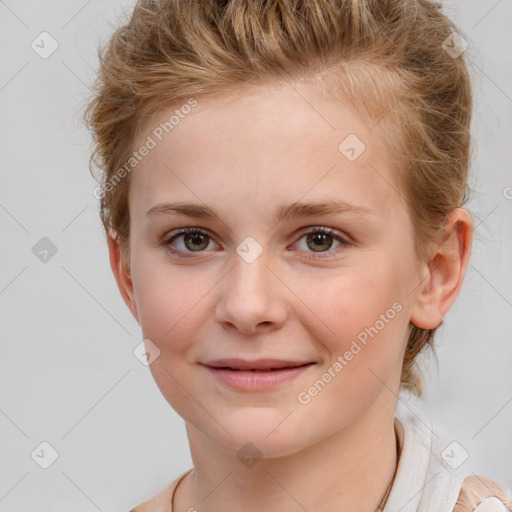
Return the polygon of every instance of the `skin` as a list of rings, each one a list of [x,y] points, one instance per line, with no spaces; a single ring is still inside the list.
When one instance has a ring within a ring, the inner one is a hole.
[[[348,105],[321,97],[312,84],[298,83],[293,90],[287,83],[244,90],[228,97],[198,98],[198,105],[132,171],[129,197],[130,219],[129,255],[123,258],[117,241],[109,239],[110,261],[122,296],[142,329],[144,338],[158,346],[161,355],[149,366],[162,395],[185,420],[194,467],[176,490],[173,511],[182,512],[194,507],[202,512],[257,511],[336,510],[375,511],[393,476],[397,461],[393,422],[403,358],[411,324],[428,329],[437,327],[457,297],[468,262],[471,246],[472,218],[465,209],[456,209],[447,217],[445,243],[433,246],[430,258],[418,259],[413,250],[413,227],[379,128],[373,129]],[[225,357],[290,359],[315,362],[303,375],[273,390],[262,392],[235,391],[218,382],[199,362]],[[306,406],[296,398],[327,371],[365,328],[373,324],[397,302],[402,308]],[[352,211],[276,221],[273,216],[282,204],[319,202],[335,198],[371,210],[367,215]],[[205,204],[217,212],[220,220],[164,213],[146,214],[154,206],[175,201]],[[331,228],[349,243],[343,244],[328,235],[320,253],[300,229],[322,226]],[[352,163],[337,148],[351,132],[364,142],[366,150]],[[199,253],[183,236],[169,240],[182,227],[200,227],[209,234]],[[247,236],[254,237],[264,252],[249,264],[235,250]],[[159,123],[168,120],[175,108],[158,112],[138,135],[133,147],[139,147]],[[242,464],[236,453],[249,441],[259,449],[262,458],[251,468]],[[182,251],[189,258],[171,255],[169,247]]]

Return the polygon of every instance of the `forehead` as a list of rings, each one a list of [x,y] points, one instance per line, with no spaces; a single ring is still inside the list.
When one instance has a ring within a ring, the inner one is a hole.
[[[132,172],[129,204],[147,209],[157,203],[172,200],[206,200],[214,202],[221,208],[232,202],[267,209],[272,202],[282,204],[285,197],[288,202],[329,196],[383,211],[401,199],[396,170],[392,167],[387,148],[378,128],[373,128],[347,102],[326,98],[310,85],[281,83],[263,87],[243,89],[234,94],[195,99],[195,106],[185,102],[157,112],[144,125],[133,145],[135,151],[151,138],[153,147]]]

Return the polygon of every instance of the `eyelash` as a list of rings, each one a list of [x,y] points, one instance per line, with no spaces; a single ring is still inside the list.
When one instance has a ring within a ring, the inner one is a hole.
[[[316,226],[300,231],[300,237],[296,243],[303,238],[303,237],[313,233],[320,233],[330,235],[332,238],[341,243],[341,246],[332,250],[328,250],[324,252],[312,253],[315,256],[306,256],[310,259],[317,259],[332,256],[333,253],[337,253],[345,247],[352,244],[345,238],[338,234],[331,228],[320,226]],[[188,258],[193,257],[193,251],[186,252],[175,249],[171,246],[171,242],[183,235],[190,234],[200,234],[212,239],[208,232],[200,228],[195,227],[181,228],[178,232],[167,238],[163,241],[163,244],[171,254],[181,258]],[[196,251],[200,253],[205,251]]]

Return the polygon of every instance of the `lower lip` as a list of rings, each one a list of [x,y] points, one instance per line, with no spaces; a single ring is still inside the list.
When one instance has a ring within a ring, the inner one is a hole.
[[[242,391],[263,391],[272,389],[284,383],[292,380],[303,374],[313,365],[312,364],[299,367],[268,371],[249,371],[218,369],[206,367],[219,381],[235,389]]]

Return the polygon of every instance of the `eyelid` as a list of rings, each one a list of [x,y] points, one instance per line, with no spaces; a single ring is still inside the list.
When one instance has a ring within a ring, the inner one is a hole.
[[[335,235],[346,240],[347,244],[349,242],[348,235],[343,234],[342,232],[334,228],[322,225],[316,225],[303,228],[298,231],[298,234],[303,235],[308,234],[312,232],[321,232],[332,235]]]
[[[311,233],[324,233],[330,235],[335,240],[339,242],[340,246],[331,250],[317,252],[313,251],[302,251],[307,254],[306,259],[318,259],[336,256],[341,251],[355,244],[350,237],[335,229],[326,226],[316,225],[301,229],[298,233],[299,237],[297,241],[292,245],[296,245],[302,238],[302,237]]]
[[[214,238],[209,231],[203,228],[192,226],[186,226],[179,228],[175,229],[169,232],[164,235],[163,239],[165,243],[169,243],[172,239],[183,234],[192,233],[197,233],[209,236],[212,240]]]

